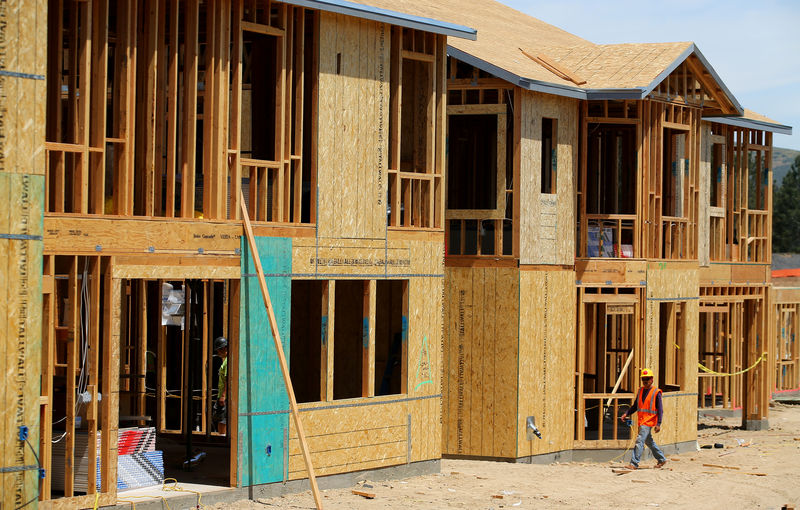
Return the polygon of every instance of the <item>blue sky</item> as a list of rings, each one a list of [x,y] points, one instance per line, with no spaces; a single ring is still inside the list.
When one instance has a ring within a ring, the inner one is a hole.
[[[570,0],[499,0],[512,7],[595,43],[694,41],[732,93],[743,106],[793,128],[794,135],[774,135],[774,146],[800,150],[800,0],[731,1],[709,0],[634,1]]]

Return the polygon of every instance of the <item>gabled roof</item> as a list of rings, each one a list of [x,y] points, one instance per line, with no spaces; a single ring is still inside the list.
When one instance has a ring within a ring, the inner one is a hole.
[[[402,9],[403,2],[384,2],[384,6],[379,6],[374,2],[357,3],[344,0],[285,0],[288,4],[363,18],[450,36],[474,40],[476,36],[475,29],[453,23],[418,15]],[[401,7],[398,11],[397,7]]]
[[[719,104],[724,114],[742,114],[742,108],[695,45],[690,42],[598,45],[493,0],[438,0],[434,2],[419,0],[353,0],[358,3],[397,9],[416,15],[437,18],[473,27],[478,31],[477,40],[449,40],[449,53],[460,60],[524,88],[553,94],[585,99],[643,99],[674,70],[690,58],[699,78],[707,78],[703,85]]]

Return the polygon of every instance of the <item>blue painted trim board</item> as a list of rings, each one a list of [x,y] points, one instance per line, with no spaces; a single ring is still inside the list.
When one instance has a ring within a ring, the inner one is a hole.
[[[238,486],[246,486],[284,481],[286,456],[285,431],[289,426],[289,415],[270,412],[288,409],[289,403],[271,333],[266,309],[264,305],[252,256],[247,240],[243,236],[241,248],[241,279],[239,358],[239,399],[237,412],[241,415],[238,426],[239,441],[238,462]],[[291,238],[256,237],[255,241],[265,273],[283,275],[265,277],[274,311],[288,364],[290,355],[289,345],[291,301],[292,243]]]

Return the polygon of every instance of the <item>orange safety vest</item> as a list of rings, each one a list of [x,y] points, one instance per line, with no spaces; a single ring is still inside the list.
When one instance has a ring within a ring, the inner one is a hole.
[[[642,399],[644,388],[640,388],[638,393],[637,400],[638,424],[640,426],[646,426],[653,427],[657,425],[658,421],[656,402],[656,396],[663,392],[654,385],[644,401]]]

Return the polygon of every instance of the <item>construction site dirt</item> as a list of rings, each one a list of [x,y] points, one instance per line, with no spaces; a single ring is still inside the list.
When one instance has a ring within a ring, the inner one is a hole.
[[[639,470],[617,474],[630,457],[630,451],[615,461],[603,463],[574,462],[543,465],[444,459],[441,464],[441,473],[393,481],[377,482],[366,480],[353,487],[322,491],[325,508],[354,510],[379,508],[390,509],[424,508],[428,509],[571,508],[613,508],[617,509],[666,508],[797,508],[800,504],[800,487],[797,483],[797,473],[800,468],[800,406],[772,403],[769,431],[742,431],[739,419],[700,414],[697,450],[669,456],[665,468],[653,469],[654,460],[643,462]],[[315,508],[310,492],[275,498],[220,505],[213,508],[259,509],[270,508]]]

